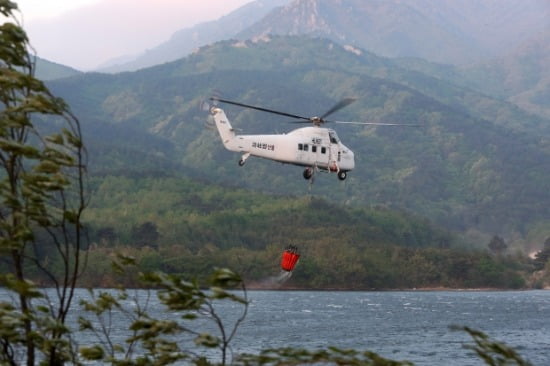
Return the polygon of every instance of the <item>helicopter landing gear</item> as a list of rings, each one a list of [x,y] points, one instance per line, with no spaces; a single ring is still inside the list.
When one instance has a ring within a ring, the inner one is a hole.
[[[337,174],[339,180],[343,181],[344,180],[347,178],[347,172],[343,171],[339,171]]]
[[[314,170],[311,168],[306,168],[303,173],[303,175],[304,179],[308,180],[312,178],[314,173]]]
[[[246,161],[250,155],[250,153],[247,153],[243,155],[240,160],[239,159],[238,165],[242,167],[243,166],[245,165]]]

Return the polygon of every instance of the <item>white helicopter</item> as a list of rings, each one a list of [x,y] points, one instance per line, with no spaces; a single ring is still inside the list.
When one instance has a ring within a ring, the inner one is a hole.
[[[419,125],[370,122],[355,122],[326,120],[325,118],[353,102],[355,98],[346,98],[336,104],[320,117],[306,117],[236,102],[215,97],[210,97],[211,101],[229,104],[298,119],[292,123],[312,123],[314,127],[305,127],[296,129],[284,134],[248,135],[237,135],[222,109],[216,106],[210,107],[210,112],[214,119],[215,124],[225,148],[231,151],[244,153],[238,163],[242,167],[250,156],[255,156],[283,163],[306,167],[302,176],[307,180],[312,179],[315,171],[335,172],[340,180],[345,180],[349,171],[355,168],[354,153],[342,143],[333,129],[321,127],[324,123],[331,123],[365,125],[408,126],[417,126]]]

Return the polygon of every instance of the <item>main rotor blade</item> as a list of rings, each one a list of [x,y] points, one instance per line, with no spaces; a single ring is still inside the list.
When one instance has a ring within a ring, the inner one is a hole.
[[[345,98],[339,102],[326,112],[319,118],[322,120],[330,115],[343,108],[357,100],[354,98]]]
[[[289,117],[308,121],[310,120],[310,118],[293,114],[278,111],[264,108],[245,104],[228,100],[212,97],[209,99],[211,100],[220,102],[234,105],[242,107],[261,111],[275,114]]]
[[[423,125],[417,124],[410,124],[392,123],[372,122],[366,122],[346,121],[324,121],[327,122],[342,124],[346,124],[365,125],[386,126],[398,126],[417,127],[423,127]]]

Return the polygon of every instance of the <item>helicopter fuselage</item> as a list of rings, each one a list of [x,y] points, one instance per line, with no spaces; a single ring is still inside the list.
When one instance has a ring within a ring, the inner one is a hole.
[[[337,173],[341,180],[345,179],[347,172],[354,169],[355,165],[353,152],[341,143],[335,131],[331,129],[317,126],[299,128],[285,134],[245,135],[237,135],[234,131],[223,110],[219,108],[212,108],[211,112],[214,118],[215,123],[225,148],[231,151],[243,153],[239,165],[243,165],[248,157],[254,156],[290,164]],[[305,170],[304,177],[309,178],[313,174],[313,170]]]

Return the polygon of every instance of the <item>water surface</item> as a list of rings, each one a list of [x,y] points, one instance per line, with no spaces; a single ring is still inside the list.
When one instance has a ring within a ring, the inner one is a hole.
[[[256,353],[265,348],[294,347],[314,350],[331,346],[373,351],[384,357],[395,360],[409,360],[418,365],[450,365],[463,366],[484,364],[473,352],[464,348],[466,344],[474,345],[471,338],[466,332],[449,330],[452,325],[467,326],[484,332],[494,339],[514,347],[523,358],[535,365],[550,365],[550,291],[456,291],[352,292],[309,291],[252,291],[248,293],[250,305],[246,319],[241,325],[232,344],[233,353]],[[147,297],[148,291],[139,290],[134,293],[143,305],[148,300],[148,313],[153,317],[177,319],[177,314],[164,312],[156,296]],[[112,322],[112,339],[122,344],[129,335],[127,331],[129,320],[122,312],[114,312]],[[221,316],[230,323],[241,315],[241,306],[231,303],[226,303],[216,308]],[[82,334],[75,338],[82,344],[88,345],[98,342],[92,336]],[[198,330],[216,330],[208,323],[194,321],[191,326]],[[77,297],[87,298],[87,291],[80,290]],[[131,300],[127,300],[124,305],[129,309],[135,306]],[[181,337],[181,342],[186,340],[192,345],[192,337]],[[0,293],[0,297],[6,299],[6,293]],[[78,328],[73,318],[72,328]]]

